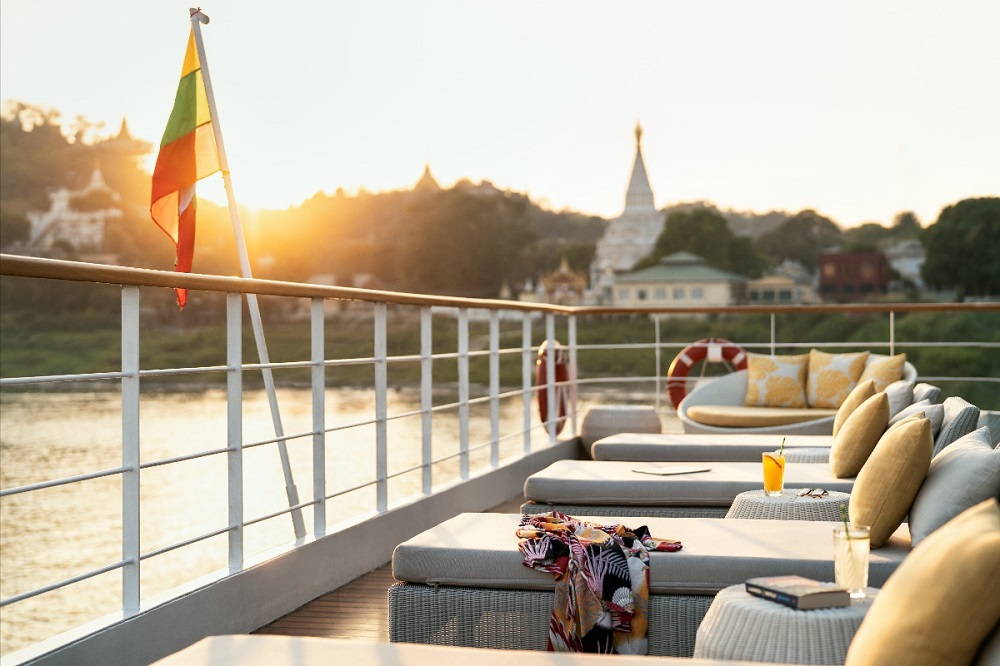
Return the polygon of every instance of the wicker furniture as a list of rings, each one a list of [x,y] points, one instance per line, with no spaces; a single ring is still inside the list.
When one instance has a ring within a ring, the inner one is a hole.
[[[592,458],[600,461],[669,462],[760,461],[760,453],[777,449],[782,437],[786,437],[785,451],[788,462],[828,462],[833,436],[780,435],[752,433],[738,434],[714,434],[688,432],[683,434],[642,434],[624,433],[599,440],[590,447]],[[958,397],[948,397],[942,404],[944,413],[940,428],[934,439],[935,455],[953,442],[977,428],[992,423],[991,434],[994,442],[1000,441],[1000,423],[996,413],[981,415],[979,408]],[[933,391],[936,387],[924,384],[919,386],[927,387]]]
[[[528,477],[524,486],[525,503],[521,512],[529,514],[557,511],[571,515],[698,517],[724,517],[739,493],[762,488],[762,468],[758,454],[757,462],[667,463],[639,463],[608,461],[584,461],[560,460]],[[784,483],[790,487],[820,487],[847,493],[852,489],[855,480],[834,478],[827,464],[796,464],[787,467]],[[674,470],[681,467],[708,470],[703,472],[662,476],[644,472]]]
[[[728,433],[761,433],[778,434],[831,435],[836,410],[814,410],[807,408],[800,408],[801,415],[798,422],[787,422],[781,425],[766,425],[739,427],[710,425],[696,421],[688,414],[691,408],[701,407],[713,409],[720,408],[730,409],[734,413],[746,413],[751,420],[753,414],[765,415],[770,408],[780,413],[781,417],[792,418],[789,413],[797,409],[757,407],[744,407],[749,375],[745,369],[721,377],[710,383],[700,386],[687,395],[678,407],[677,414],[686,432],[723,434]],[[914,381],[918,375],[913,365],[907,362],[904,366],[903,379]]]
[[[397,546],[393,556],[393,577],[402,582],[389,591],[389,632],[391,641],[522,649],[545,649],[554,585],[552,575],[524,567],[515,532],[521,516],[504,514],[462,514]],[[648,518],[642,521],[654,537],[679,539],[684,547],[676,553],[650,553],[650,626],[648,634],[650,655],[692,656],[697,629],[718,590],[758,576],[795,574],[822,580],[834,575],[829,523],[794,521],[719,520],[695,518]],[[890,545],[871,554],[870,579],[873,585],[881,585],[910,551],[908,534],[903,526]],[[630,521],[619,519],[607,523]]]
[[[878,591],[869,587],[867,597],[846,607],[800,611],[748,594],[743,585],[734,585],[719,592],[698,630],[694,657],[799,664],[844,664],[848,647]]]
[[[653,407],[625,405],[607,405],[588,408],[582,420],[580,436],[585,449],[589,451],[591,445],[596,441],[608,436],[626,432],[633,433],[659,433],[663,430],[659,416]]]
[[[767,496],[762,490],[745,491],[737,496],[725,517],[731,519],[805,520],[814,521],[841,521],[841,507],[847,509],[851,497],[848,493],[829,491],[823,497],[800,496],[797,489],[785,489],[780,497]]]
[[[830,447],[801,447],[803,448],[785,449],[785,457],[787,463],[829,463],[830,451]]]

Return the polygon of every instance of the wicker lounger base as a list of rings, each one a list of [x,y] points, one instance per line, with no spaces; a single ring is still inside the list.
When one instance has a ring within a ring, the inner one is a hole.
[[[421,584],[399,583],[389,588],[389,636],[391,642],[403,642],[504,649],[546,650],[548,629],[554,595],[552,591],[450,587],[433,587]],[[649,655],[689,657],[693,655],[697,630],[712,602],[714,596],[654,595],[650,597],[649,611],[648,650]]]
[[[521,506],[521,514],[526,515],[534,515],[555,511],[572,516],[646,517],[710,518],[724,518],[729,510],[729,506],[655,506],[627,505],[609,506],[555,503],[553,504],[532,502],[528,501]]]

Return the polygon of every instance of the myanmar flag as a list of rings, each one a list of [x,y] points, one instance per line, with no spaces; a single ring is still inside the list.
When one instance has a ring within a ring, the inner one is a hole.
[[[182,71],[173,108],[163,135],[152,179],[151,206],[150,210],[153,221],[170,236],[177,248],[175,271],[191,272],[195,239],[196,187],[197,181],[220,170],[219,152],[216,145],[203,75],[192,28],[189,38]],[[183,309],[187,299],[186,289],[176,289],[178,304]]]

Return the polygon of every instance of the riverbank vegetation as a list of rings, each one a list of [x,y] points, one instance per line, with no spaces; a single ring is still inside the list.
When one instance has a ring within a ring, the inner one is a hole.
[[[0,316],[0,373],[3,377],[119,371],[121,345],[117,322],[102,318],[23,318],[5,311]],[[979,313],[898,313],[895,318],[896,352],[905,352],[922,377],[1000,377],[1000,353],[962,343],[993,342],[1000,325],[1000,312]],[[649,316],[619,317],[579,317],[577,327],[579,376],[586,379],[614,377],[650,377],[656,375],[655,328]],[[889,325],[887,314],[830,315],[788,314],[775,318],[777,354],[803,353],[811,346],[834,352],[868,348],[874,353],[888,353]],[[221,366],[225,364],[225,326],[219,321],[165,325],[148,312],[142,319],[140,361],[142,369]],[[770,353],[770,318],[766,315],[745,316],[722,315],[703,318],[665,317],[660,320],[660,377],[664,377],[674,356],[687,344],[706,337],[723,337],[760,353]],[[326,325],[326,359],[369,359],[374,355],[371,306],[354,306],[331,315]],[[264,327],[272,362],[301,362],[309,360],[310,328],[308,320],[271,319],[264,301]],[[387,340],[389,356],[420,355],[420,324],[414,311],[390,309]],[[936,380],[945,397],[958,394],[984,409],[1000,409],[1000,393],[992,383]],[[372,363],[327,367],[325,380],[329,386],[372,386]],[[458,326],[453,314],[442,313],[433,315],[434,353],[455,353],[458,348]],[[420,361],[391,361],[388,370],[389,386],[419,386]],[[500,359],[501,385],[511,387],[522,385],[522,360],[520,354],[503,354]],[[470,350],[477,353],[489,350],[489,330],[487,321],[469,321]],[[458,381],[456,359],[435,360],[433,367],[435,385],[448,385]],[[469,363],[470,382],[485,386],[489,383],[489,358],[484,354],[474,354]],[[509,348],[521,345],[520,319],[500,322],[500,347]],[[275,370],[277,383],[304,386],[310,382],[309,368]],[[142,381],[145,387],[163,387],[205,379],[205,375],[146,378]],[[249,325],[244,325],[244,363],[257,362],[256,346]],[[650,346],[638,349],[585,349],[588,345],[639,344]],[[538,319],[532,327],[532,341],[535,346],[544,338],[544,324]],[[916,348],[908,342],[952,342],[953,346]],[[245,372],[245,385],[256,386],[261,382],[258,371]],[[556,338],[565,343],[568,339],[565,324],[557,318]],[[708,375],[726,371],[720,366],[708,366]]]

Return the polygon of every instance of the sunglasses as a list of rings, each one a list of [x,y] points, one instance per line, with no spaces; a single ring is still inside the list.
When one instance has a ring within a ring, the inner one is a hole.
[[[797,494],[797,496],[802,497],[811,497],[817,499],[819,499],[830,494],[827,490],[820,488],[808,488],[800,490]]]

